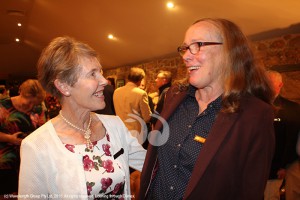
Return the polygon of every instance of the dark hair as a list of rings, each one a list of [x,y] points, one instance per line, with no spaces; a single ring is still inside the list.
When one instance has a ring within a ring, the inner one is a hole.
[[[145,76],[145,73],[143,69],[135,67],[134,67],[130,69],[130,72],[128,76],[128,80],[132,82],[137,83],[142,80]]]
[[[114,89],[115,87],[115,79],[112,77],[107,77],[106,79],[110,81],[110,82]]]
[[[72,86],[77,82],[80,69],[80,58],[84,57],[91,58],[96,57],[97,59],[97,54],[91,47],[84,43],[75,40],[75,39],[65,36],[67,37],[58,37],[52,40],[48,46],[44,49],[39,59],[37,67],[38,71],[38,78],[44,88],[52,95],[60,98],[61,94],[54,85],[54,80],[58,79],[63,82],[65,82]]]
[[[225,19],[219,19],[205,18],[195,22],[193,25],[204,21],[213,24],[221,32],[219,32],[221,39],[223,43],[225,54],[227,57],[223,80],[224,80],[223,107],[223,112],[235,112],[239,107],[239,102],[242,96],[250,94],[262,100],[267,103],[271,104],[272,100],[272,90],[270,86],[266,76],[265,71],[262,67],[256,64],[252,50],[248,41],[246,37],[237,25],[230,21]]]
[[[6,87],[4,85],[0,85],[0,93],[2,94],[6,91]]]

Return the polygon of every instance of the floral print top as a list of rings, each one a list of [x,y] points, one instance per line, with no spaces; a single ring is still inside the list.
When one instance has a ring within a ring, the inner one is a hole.
[[[88,195],[94,199],[122,199],[124,190],[125,178],[125,172],[121,165],[119,161],[114,159],[110,151],[111,145],[109,135],[106,131],[106,136],[102,139],[98,141],[93,142],[94,148],[93,152],[88,151],[85,144],[75,145],[65,144],[65,147],[70,151],[74,153],[81,154],[83,158],[83,165],[85,173],[86,179],[87,191]]]
[[[31,116],[19,111],[14,107],[12,103],[11,98],[8,98],[0,100],[0,132],[7,134],[13,134],[17,132],[22,132],[25,134],[19,134],[22,138],[31,133],[36,128],[32,120],[35,114]],[[0,142],[0,169],[14,169],[18,170],[19,166],[19,146],[13,145],[9,143],[5,142]]]

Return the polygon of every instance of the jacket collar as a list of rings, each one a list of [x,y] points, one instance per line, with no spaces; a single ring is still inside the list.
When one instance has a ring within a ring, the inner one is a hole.
[[[159,96],[164,90],[165,89],[171,87],[171,82],[170,82],[166,84],[165,84],[160,87],[159,88]]]

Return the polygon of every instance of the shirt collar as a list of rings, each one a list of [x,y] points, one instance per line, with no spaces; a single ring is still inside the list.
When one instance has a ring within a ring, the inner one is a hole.
[[[221,94],[218,98],[208,104],[208,107],[211,106],[217,109],[221,109],[222,100],[222,96]],[[188,96],[195,98],[195,93],[197,89],[197,88],[191,85],[190,84],[187,92]]]

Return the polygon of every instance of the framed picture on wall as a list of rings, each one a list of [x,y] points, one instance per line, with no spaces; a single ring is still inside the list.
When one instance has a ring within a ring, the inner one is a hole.
[[[123,79],[120,79],[116,80],[116,88],[117,88],[121,87],[125,85],[125,80]]]

